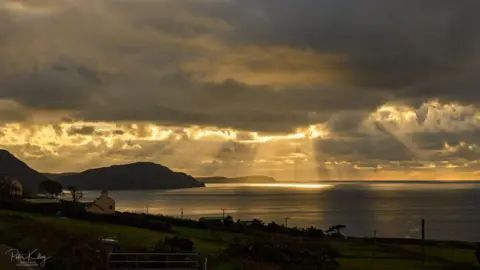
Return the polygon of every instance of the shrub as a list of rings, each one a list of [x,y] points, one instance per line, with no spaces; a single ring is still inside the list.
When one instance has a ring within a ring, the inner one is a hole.
[[[187,238],[177,237],[179,236],[175,236],[171,238],[166,236],[164,241],[162,241],[158,242],[154,250],[159,253],[166,252],[188,253],[196,251],[195,250],[195,243],[191,240]]]
[[[240,258],[257,262],[261,262],[278,267],[278,269],[293,270],[299,269],[306,270],[332,270],[338,268],[338,263],[334,260],[338,253],[332,248],[325,244],[318,244],[313,248],[308,248],[292,244],[287,242],[267,241],[263,239],[256,239],[244,241],[235,241],[230,244],[223,254],[231,258]]]

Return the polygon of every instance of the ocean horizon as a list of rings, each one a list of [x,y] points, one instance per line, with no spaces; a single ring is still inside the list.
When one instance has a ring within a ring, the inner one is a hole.
[[[345,233],[350,236],[370,237],[376,229],[378,237],[407,238],[421,238],[421,220],[426,219],[426,239],[435,239],[469,241],[480,241],[480,216],[476,214],[480,204],[480,182],[435,182],[427,181],[411,183],[402,181],[383,182],[379,181],[324,181],[307,183],[289,182],[281,182],[273,184],[207,184],[207,187],[175,190],[108,191],[116,201],[117,211],[127,211],[141,213],[157,214],[194,219],[206,216],[213,216],[230,215],[236,220],[251,220],[257,217],[266,223],[273,222],[284,224],[287,220],[287,226],[314,227],[326,230],[332,225],[343,224],[347,226]],[[83,200],[93,200],[100,191],[86,191]]]

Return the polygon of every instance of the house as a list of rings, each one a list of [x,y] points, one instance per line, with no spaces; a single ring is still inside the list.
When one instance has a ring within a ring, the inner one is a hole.
[[[10,196],[19,197],[23,196],[23,187],[21,183],[21,182],[16,179],[11,178],[6,176],[4,176],[0,178],[0,184],[5,188],[5,192],[9,192],[8,193]]]
[[[85,208],[86,212],[97,214],[114,215],[115,213],[115,200],[108,195],[108,191],[104,190],[103,189],[100,196],[92,202],[90,203],[86,203],[86,204]]]
[[[10,183],[10,195],[12,196],[16,196],[21,197],[23,194],[23,187],[21,183],[21,182],[16,179],[12,179]]]

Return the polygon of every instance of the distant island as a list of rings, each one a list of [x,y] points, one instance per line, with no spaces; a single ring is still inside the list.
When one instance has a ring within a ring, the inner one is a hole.
[[[69,173],[57,174],[45,173],[44,175],[60,183],[65,187],[74,186],[81,190],[100,190],[104,189],[111,190],[141,190],[164,189],[177,189],[201,187],[205,187],[204,183],[198,181],[190,175],[180,172],[175,172],[168,168],[162,165],[150,162],[139,162],[129,164],[90,169],[83,172],[75,173]]]
[[[218,176],[213,176],[215,177],[196,177],[197,180],[201,182],[206,184],[225,183],[275,183],[277,182],[274,178],[266,176],[253,176],[235,177],[231,178]]]

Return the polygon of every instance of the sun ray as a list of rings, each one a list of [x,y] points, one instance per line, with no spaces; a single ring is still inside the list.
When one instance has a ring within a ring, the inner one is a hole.
[[[401,123],[401,121],[411,121],[416,119],[416,114],[411,111],[399,111],[394,107],[388,106],[384,106],[378,110],[374,117],[375,117],[375,124],[385,133],[391,137],[399,142],[414,155],[417,160],[424,161],[429,159],[429,156],[427,152],[423,150],[404,133],[406,132],[400,132],[396,126],[392,124],[392,121],[396,123]],[[389,114],[387,119],[382,119],[381,115],[384,111]]]

